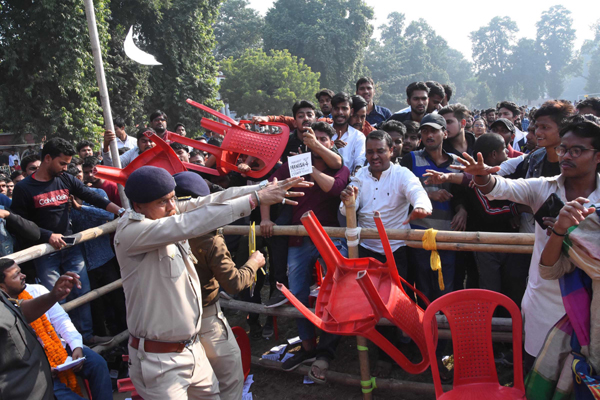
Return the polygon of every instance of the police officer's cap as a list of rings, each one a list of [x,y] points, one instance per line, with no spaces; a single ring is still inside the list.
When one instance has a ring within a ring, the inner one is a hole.
[[[177,197],[191,196],[192,197],[199,197],[207,195],[211,193],[207,184],[202,177],[195,173],[190,171],[185,171],[176,174],[173,176],[175,180],[176,184],[175,192]]]
[[[176,185],[173,177],[164,169],[152,166],[143,166],[134,171],[129,177],[125,186],[125,193],[132,202],[141,203],[149,203],[162,197],[173,191]]]

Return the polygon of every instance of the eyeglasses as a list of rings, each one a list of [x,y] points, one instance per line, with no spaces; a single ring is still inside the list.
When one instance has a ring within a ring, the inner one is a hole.
[[[555,147],[556,154],[560,157],[566,156],[567,151],[573,159],[578,158],[581,156],[582,152],[587,151],[592,151],[596,152],[600,150],[580,147],[575,146],[567,149],[565,146],[559,146]]]

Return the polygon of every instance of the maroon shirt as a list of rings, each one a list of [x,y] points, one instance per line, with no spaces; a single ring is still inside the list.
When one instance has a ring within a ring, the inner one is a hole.
[[[118,188],[117,184],[111,181],[106,180],[101,184],[97,187],[105,191],[110,201],[116,204],[120,207],[122,207],[119,194],[118,192]]]
[[[328,175],[334,177],[335,181],[333,186],[329,192],[324,192],[315,182],[314,186],[307,188],[293,188],[293,191],[304,192],[305,196],[292,199],[298,202],[298,205],[293,206],[292,225],[297,225],[301,224],[300,219],[305,212],[312,211],[318,219],[322,226],[340,226],[337,217],[337,212],[340,202],[340,194],[346,187],[348,183],[350,172],[345,165],[341,169],[335,170],[327,168],[323,172]],[[288,164],[284,163],[269,179],[271,182],[275,177],[279,180],[283,180],[290,177]]]

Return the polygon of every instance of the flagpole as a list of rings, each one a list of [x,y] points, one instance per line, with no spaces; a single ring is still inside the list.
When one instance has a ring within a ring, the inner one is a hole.
[[[93,0],[84,0],[86,15],[92,50],[96,75],[100,94],[100,98],[103,111],[105,125],[105,129],[115,132],[114,128],[107,87],[103,65],[99,39],[96,22]],[[113,166],[121,169],[121,166],[116,138],[110,142],[110,150]],[[124,192],[124,187],[118,184],[118,189],[121,203],[124,208],[129,208],[129,202]]]

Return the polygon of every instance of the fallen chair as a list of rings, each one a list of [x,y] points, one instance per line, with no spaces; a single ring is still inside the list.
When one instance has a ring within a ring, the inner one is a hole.
[[[278,288],[303,315],[317,327],[332,334],[365,337],[373,342],[397,362],[403,369],[412,374],[423,373],[429,365],[429,358],[422,325],[424,310],[404,291],[403,284],[412,290],[428,304],[428,299],[399,276],[383,224],[378,214],[374,217],[387,259],[385,264],[371,258],[348,259],[341,255],[313,213],[309,211],[300,218],[327,267],[327,272],[318,295],[314,314],[306,307],[282,284],[278,284]],[[417,344],[422,356],[422,361],[414,364],[398,349],[376,330],[376,324],[383,317],[387,318],[405,333]]]

